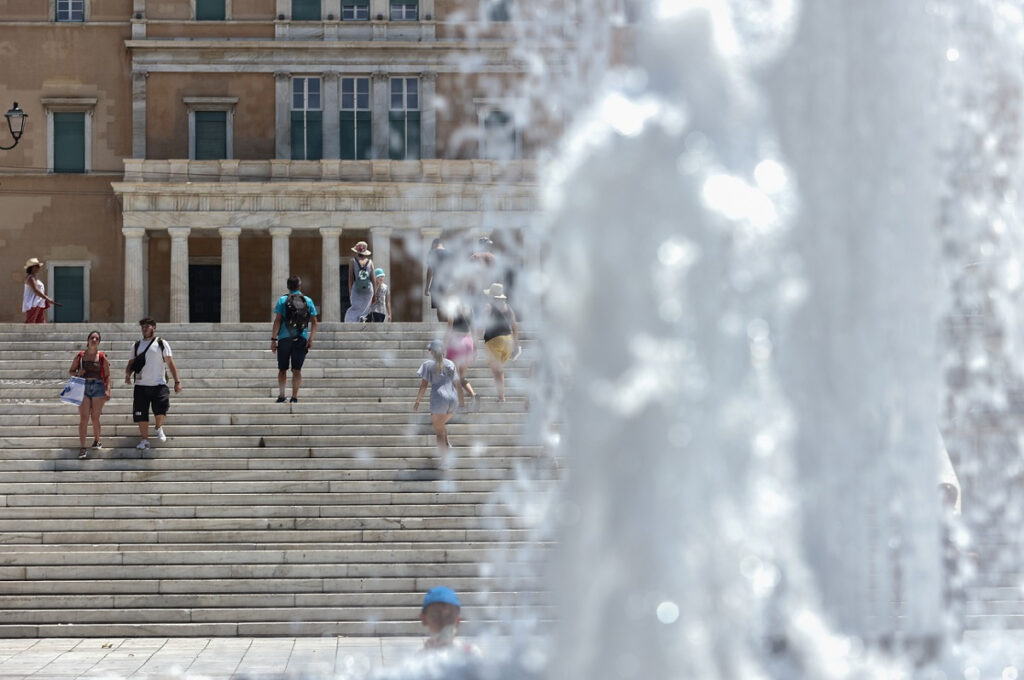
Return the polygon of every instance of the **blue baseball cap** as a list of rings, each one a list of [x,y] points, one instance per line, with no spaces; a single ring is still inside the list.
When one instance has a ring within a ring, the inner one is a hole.
[[[445,349],[445,346],[443,342],[437,339],[433,339],[428,343],[427,350],[433,352],[444,353]]]
[[[440,603],[449,604],[461,608],[461,604],[457,595],[454,590],[446,586],[438,586],[429,590],[424,597],[422,608],[425,609],[429,604]]]

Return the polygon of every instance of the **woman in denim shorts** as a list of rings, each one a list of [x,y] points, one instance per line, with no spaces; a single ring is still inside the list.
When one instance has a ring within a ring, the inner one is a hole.
[[[98,449],[102,448],[101,437],[100,417],[104,404],[110,397],[110,366],[105,354],[98,349],[102,337],[98,331],[91,331],[87,339],[87,348],[76,355],[69,372],[73,376],[83,377],[86,381],[84,397],[79,409],[80,418],[79,427],[80,448],[79,459],[85,459],[89,456],[86,446],[86,438],[89,420],[92,419],[94,438],[91,448]]]

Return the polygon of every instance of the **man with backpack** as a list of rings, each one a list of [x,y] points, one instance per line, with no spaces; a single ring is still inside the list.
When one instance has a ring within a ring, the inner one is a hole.
[[[317,311],[312,299],[301,292],[301,280],[299,276],[293,275],[287,279],[288,294],[280,296],[274,308],[275,315],[272,333],[271,350],[277,352],[279,394],[276,400],[279,404],[287,401],[285,394],[289,364],[292,371],[292,390],[291,403],[298,403],[298,395],[302,380],[301,371],[308,350],[312,348],[317,328]]]
[[[163,443],[167,438],[162,426],[164,418],[169,410],[169,390],[166,379],[165,365],[170,369],[174,382],[174,391],[179,394],[182,390],[181,380],[168,343],[155,335],[156,321],[148,317],[139,321],[143,339],[136,341],[133,345],[125,375],[125,383],[130,384],[134,376],[133,409],[133,421],[138,423],[141,439],[136,448],[142,450],[150,449],[148,420],[150,408],[153,412],[156,426],[155,435]]]

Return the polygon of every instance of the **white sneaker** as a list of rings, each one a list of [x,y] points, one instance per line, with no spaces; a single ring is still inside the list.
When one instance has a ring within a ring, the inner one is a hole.
[[[167,438],[165,433],[162,428],[156,428],[155,433],[156,436],[160,442],[166,442]]]
[[[142,439],[135,448],[141,450],[150,449],[150,444],[148,439]]]

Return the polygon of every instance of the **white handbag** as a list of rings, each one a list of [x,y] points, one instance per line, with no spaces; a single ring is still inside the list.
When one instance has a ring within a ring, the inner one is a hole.
[[[84,378],[78,377],[70,377],[60,394],[60,401],[66,403],[77,405],[81,405],[83,401],[86,382]]]

